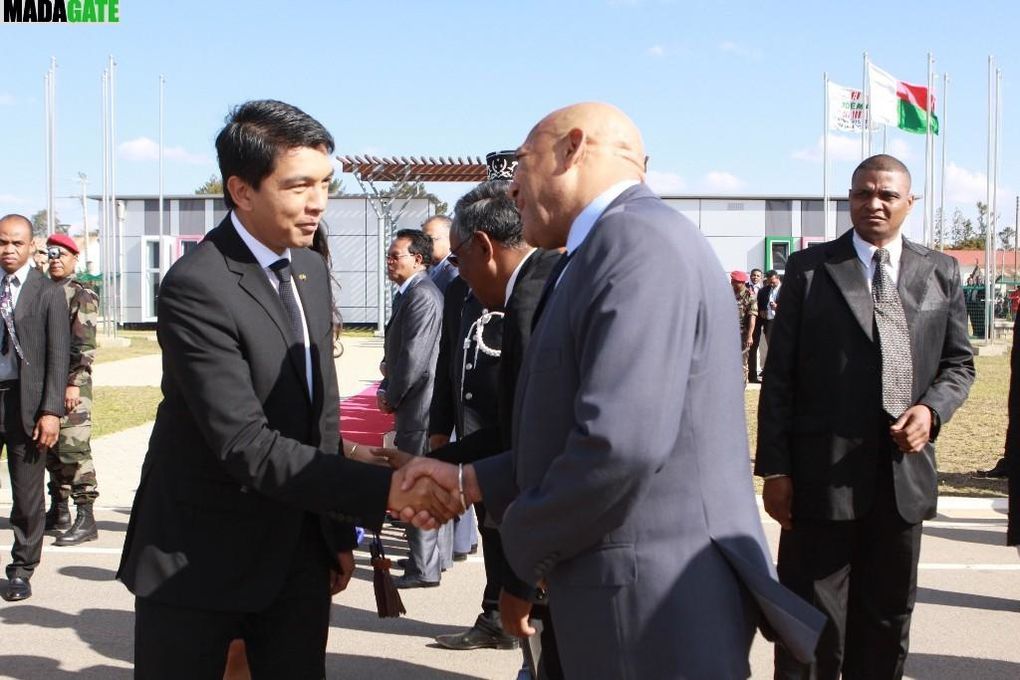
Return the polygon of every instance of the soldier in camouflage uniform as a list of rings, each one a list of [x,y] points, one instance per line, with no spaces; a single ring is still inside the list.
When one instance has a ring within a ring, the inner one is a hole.
[[[66,416],[61,419],[58,444],[48,451],[46,465],[50,475],[49,488],[52,504],[47,516],[46,529],[67,530],[54,543],[59,546],[76,545],[99,537],[93,513],[93,504],[98,495],[95,471],[90,449],[92,397],[91,371],[96,347],[96,331],[98,319],[98,296],[73,278],[79,250],[72,238],[62,234],[55,234],[48,239],[49,274],[52,280],[63,285],[67,296],[71,334],[70,366],[65,396]],[[69,497],[73,499],[77,509],[75,521],[71,525],[67,502]]]
[[[749,351],[752,344],[752,337],[757,315],[757,307],[756,298],[747,287],[749,279],[747,273],[737,270],[730,273],[731,284],[736,300],[740,333],[740,345],[742,353],[743,376],[745,386],[748,381],[748,365]]]

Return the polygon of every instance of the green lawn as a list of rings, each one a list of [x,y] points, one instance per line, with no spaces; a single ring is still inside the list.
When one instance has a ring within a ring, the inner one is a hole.
[[[974,470],[990,468],[1002,454],[1007,420],[1007,405],[1009,374],[1009,361],[1007,355],[999,357],[979,357],[975,359],[977,376],[967,401],[944,427],[938,441],[936,452],[939,470],[940,494],[948,495],[1006,496],[1006,480],[973,478]],[[756,441],[758,391],[746,391],[745,402],[752,456]],[[756,490],[761,491],[761,479],[755,478]]]
[[[98,347],[95,362],[101,363],[160,353],[160,349],[153,332],[145,331],[125,331],[121,330],[118,335],[123,338],[128,338],[132,343],[127,347],[108,346]]]
[[[96,438],[136,426],[154,419],[157,405],[161,399],[161,393],[158,387],[97,387],[94,391],[93,424],[92,438]]]

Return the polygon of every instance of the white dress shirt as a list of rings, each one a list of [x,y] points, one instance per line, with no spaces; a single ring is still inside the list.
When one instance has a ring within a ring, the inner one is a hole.
[[[566,253],[570,254],[580,246],[592,230],[595,224],[612,202],[618,198],[624,191],[640,183],[636,180],[624,180],[611,186],[590,202],[574,220],[569,231],[566,246]],[[569,267],[569,262],[556,281],[556,286]]]
[[[277,254],[249,233],[242,224],[236,214],[232,210],[231,220],[234,227],[240,237],[256,259],[274,290],[279,294],[279,287],[281,283],[274,272],[270,268],[270,266],[283,257],[292,262],[290,248],[286,249],[283,254]],[[302,328],[305,359],[305,370],[307,386],[309,397],[313,398],[312,375],[312,364],[308,326],[299,292],[292,278],[290,285],[300,313]]]
[[[515,268],[509,279],[505,290],[504,309],[507,307],[521,270],[525,262],[532,256],[536,249],[532,248],[521,260]]]
[[[871,290],[874,274],[874,268],[873,257],[878,247],[863,240],[854,229],[852,236],[852,242],[858,257],[864,267],[868,289]],[[889,262],[886,269],[894,286],[897,285],[903,246],[902,235],[898,233],[893,241],[883,247],[889,252]]]
[[[0,381],[18,380],[20,375],[18,357],[12,339],[8,339],[8,353],[0,356]],[[33,261],[31,257],[26,263],[11,276],[11,298],[12,316],[16,308],[21,289],[30,271],[33,267]],[[0,277],[0,284],[2,284],[2,277]],[[15,334],[18,330],[15,325]],[[23,340],[20,336],[19,342]],[[0,324],[4,323],[0,319]]]

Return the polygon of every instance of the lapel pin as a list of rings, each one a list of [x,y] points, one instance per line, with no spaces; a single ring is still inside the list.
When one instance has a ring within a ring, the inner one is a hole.
[[[302,281],[306,280],[306,278],[307,278],[305,274],[298,274],[298,279]]]

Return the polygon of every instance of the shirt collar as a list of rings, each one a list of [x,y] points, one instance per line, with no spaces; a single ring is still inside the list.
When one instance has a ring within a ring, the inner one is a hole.
[[[624,180],[611,186],[589,203],[574,220],[569,231],[565,250],[569,254],[582,244],[602,214],[616,198],[629,188],[640,183],[636,180]]]
[[[533,247],[519,262],[512,273],[508,281],[505,292],[504,307],[507,307],[521,270],[524,264],[536,250]]]
[[[31,270],[34,266],[32,258],[28,258],[30,259],[19,269],[11,275],[11,284],[20,286],[24,284]]]
[[[872,267],[873,257],[878,247],[868,242],[861,238],[854,228],[852,235],[852,242],[858,257],[867,268]],[[903,245],[902,234],[898,233],[892,242],[888,243],[884,247],[888,252],[890,257],[889,266],[898,271],[898,267],[902,252]]]
[[[398,294],[404,294],[411,284],[417,277],[418,277],[425,273],[420,271],[414,274],[403,282],[398,288]]]
[[[270,265],[282,258],[291,259],[291,252],[288,247],[282,254],[277,254],[261,242],[248,232],[239,219],[233,210],[230,214],[233,226],[242,240],[256,259],[260,266],[264,269],[269,269]]]

